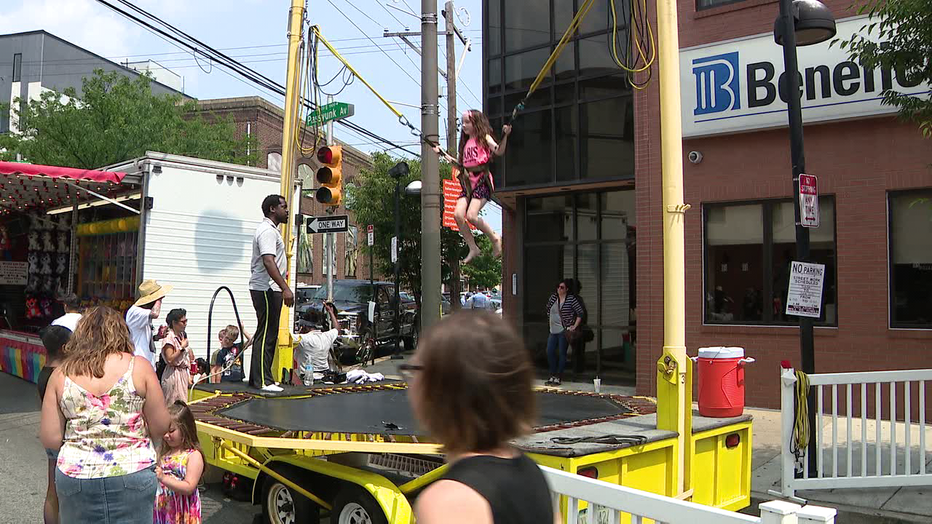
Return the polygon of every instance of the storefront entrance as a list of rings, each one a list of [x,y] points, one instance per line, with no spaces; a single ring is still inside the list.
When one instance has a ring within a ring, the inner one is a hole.
[[[598,372],[604,384],[634,385],[636,334],[636,293],[635,284],[636,238],[635,193],[633,189],[610,191],[567,193],[556,196],[528,197],[524,200],[523,256],[526,287],[523,305],[523,330],[526,342],[542,374],[547,373],[546,344],[549,332],[546,306],[548,299],[562,280],[573,279],[579,288],[579,296],[587,311],[587,324],[591,331],[591,341],[584,344],[583,359],[571,352],[564,380],[590,381]]]

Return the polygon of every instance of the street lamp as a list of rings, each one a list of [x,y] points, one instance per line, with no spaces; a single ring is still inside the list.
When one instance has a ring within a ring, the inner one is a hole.
[[[810,240],[809,229],[801,225],[799,190],[799,175],[805,173],[805,160],[800,86],[796,47],[821,43],[833,37],[836,33],[835,21],[829,9],[817,0],[779,0],[779,16],[774,23],[774,37],[777,44],[783,46],[785,91],[787,99],[793,186],[793,198],[795,211],[797,260],[808,263],[810,255]],[[799,316],[801,363],[802,371],[810,375],[815,372],[813,318]],[[809,451],[809,470],[813,475],[817,469],[816,455],[821,452],[815,448],[814,441],[810,436]],[[809,427],[815,428],[814,396],[808,395]]]
[[[395,342],[392,359],[399,359],[403,358],[400,352],[400,298],[399,281],[400,265],[397,251],[400,240],[400,210],[401,178],[409,174],[410,171],[407,163],[403,161],[398,163],[387,172],[395,180],[394,201],[394,220],[395,232],[392,249],[394,276],[394,318],[393,327]]]

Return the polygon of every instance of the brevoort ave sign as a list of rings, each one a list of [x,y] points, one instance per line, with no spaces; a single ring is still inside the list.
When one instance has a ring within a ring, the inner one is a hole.
[[[683,134],[685,138],[786,126],[786,94],[782,88],[783,65],[782,48],[774,42],[772,33],[686,49],[680,52]],[[905,94],[917,95],[929,92],[930,86],[912,80],[901,71],[867,69],[848,59],[848,53],[838,45],[830,46],[831,41],[802,48],[798,51],[803,117],[806,123],[854,118],[895,112],[896,108],[880,104],[883,90],[892,89]],[[865,16],[838,21],[836,39],[847,40],[870,21]]]

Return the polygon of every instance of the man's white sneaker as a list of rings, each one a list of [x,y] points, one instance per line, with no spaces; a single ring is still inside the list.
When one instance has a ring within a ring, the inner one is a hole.
[[[282,392],[283,388],[279,386],[277,386],[273,384],[268,384],[260,389],[265,392]]]

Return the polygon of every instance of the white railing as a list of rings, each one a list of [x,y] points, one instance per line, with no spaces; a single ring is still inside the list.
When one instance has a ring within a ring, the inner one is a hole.
[[[932,369],[876,372],[819,374],[808,375],[810,394],[815,396],[816,427],[809,431],[819,452],[816,457],[817,471],[810,472],[808,447],[797,457],[792,448],[795,416],[795,399],[796,377],[794,369],[784,369],[781,376],[782,464],[782,485],[780,491],[771,493],[798,500],[794,492],[806,489],[865,488],[932,485],[932,467],[927,467],[927,459],[932,457],[927,453],[926,398],[926,381],[932,381]],[[912,422],[915,406],[918,422]],[[886,407],[887,417],[882,417]]]
[[[642,524],[646,518],[660,524],[752,524],[835,523],[835,509],[812,506],[801,507],[788,502],[772,501],[760,505],[761,517],[751,516],[680,500],[621,486],[550,468],[541,466],[554,497],[554,508],[561,516],[560,522],[566,524],[614,524],[627,521],[622,517],[629,514],[631,524]],[[588,504],[584,514],[580,513],[580,502]],[[565,509],[560,503],[565,496]]]

